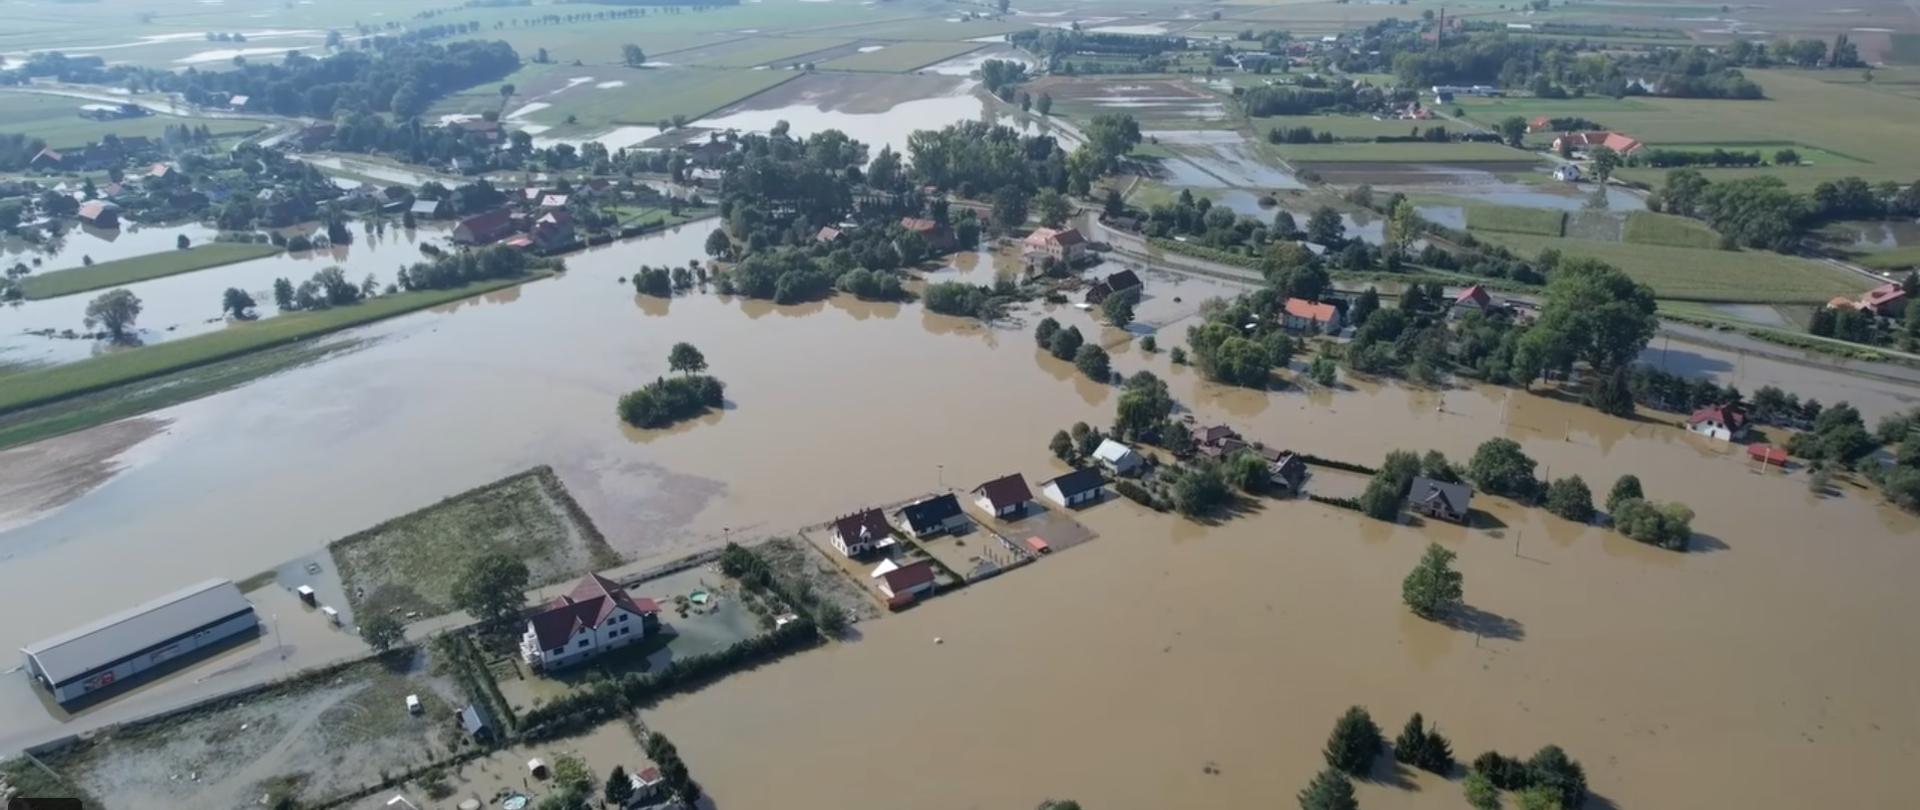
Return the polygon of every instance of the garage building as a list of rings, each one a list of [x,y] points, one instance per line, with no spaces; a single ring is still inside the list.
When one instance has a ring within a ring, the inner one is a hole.
[[[64,703],[133,679],[141,673],[182,658],[245,633],[254,632],[259,624],[254,608],[230,580],[214,579],[165,595],[144,604],[22,648],[28,673],[50,690],[57,701]]]

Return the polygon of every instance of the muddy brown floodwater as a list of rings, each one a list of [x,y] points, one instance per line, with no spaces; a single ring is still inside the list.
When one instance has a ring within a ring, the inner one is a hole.
[[[1522,755],[1555,741],[1587,764],[1595,789],[1621,807],[1899,805],[1906,792],[1890,775],[1920,748],[1920,732],[1900,714],[1917,698],[1909,675],[1920,662],[1914,521],[1859,489],[1817,499],[1799,477],[1757,474],[1732,451],[1655,420],[1631,422],[1509,389],[1418,390],[1357,381],[1334,393],[1223,389],[1166,360],[1202,300],[1229,287],[1150,274],[1135,333],[1160,328],[1161,353],[1148,355],[1072,306],[1047,311],[1109,346],[1118,371],[1155,370],[1203,420],[1228,420],[1269,444],[1371,463],[1392,447],[1441,449],[1460,461],[1489,436],[1512,436],[1554,476],[1580,473],[1602,494],[1620,472],[1638,473],[1655,498],[1685,501],[1699,512],[1700,553],[1669,554],[1482,498],[1500,532],[1386,527],[1307,503],[1275,502],[1212,529],[1111,502],[1083,513],[1099,540],[907,614],[863,625],[865,640],[813,652],[726,681],[653,713],[724,807],[842,807],[884,794],[898,807],[1025,806],[1051,794],[1109,807],[1285,803],[1308,777],[1332,717],[1349,703],[1368,704],[1391,733],[1415,709],[1440,722],[1464,759],[1490,747]],[[168,429],[120,453],[124,464],[74,499],[0,535],[0,615],[32,615],[54,601],[113,608],[207,576],[248,577],[385,519],[537,464],[552,464],[618,551],[640,562],[815,522],[853,509],[1021,470],[1034,480],[1059,472],[1046,439],[1073,420],[1110,423],[1117,393],[1033,347],[1034,307],[998,327],[844,297],[786,308],[703,293],[667,300],[639,298],[621,280],[642,263],[677,264],[702,255],[708,223],[570,256],[566,276],[366,328],[367,348],[152,415]],[[618,394],[664,373],[674,341],[694,342],[728,386],[726,409],[667,431],[629,431],[613,415]],[[1461,551],[1473,633],[1412,621],[1399,606],[1397,584],[1429,537]],[[1421,793],[1367,786],[1366,806],[1455,806],[1458,788],[1408,776]],[[0,622],[0,649],[62,629],[64,622]],[[57,475],[89,459],[52,456],[23,474]]]

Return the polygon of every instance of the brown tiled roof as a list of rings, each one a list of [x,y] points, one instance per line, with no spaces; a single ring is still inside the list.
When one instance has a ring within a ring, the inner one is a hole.
[[[877,508],[870,508],[865,510],[837,518],[833,523],[833,531],[844,541],[868,540],[877,542],[890,536],[892,530],[881,510]]]
[[[1026,502],[1032,500],[1032,494],[1022,474],[1016,473],[984,483],[973,490],[977,494],[984,495],[996,509]]]
[[[1285,303],[1285,313],[1291,316],[1308,320],[1318,323],[1331,323],[1335,316],[1336,311],[1334,306],[1329,303],[1319,303],[1297,298],[1288,298]]]
[[[639,616],[657,612],[657,604],[649,598],[634,599],[620,586],[596,574],[590,574],[568,594],[551,600],[543,610],[529,618],[542,649],[556,649],[566,644],[579,630],[597,627],[611,616],[616,606]]]

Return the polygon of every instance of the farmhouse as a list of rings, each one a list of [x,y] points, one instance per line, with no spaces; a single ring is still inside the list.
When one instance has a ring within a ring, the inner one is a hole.
[[[119,209],[110,203],[100,200],[95,200],[80,204],[76,216],[85,224],[96,228],[111,229],[119,227]]]
[[[905,217],[900,221],[901,228],[910,233],[918,234],[924,241],[928,248],[937,252],[943,252],[951,246],[948,232],[934,220],[925,218]]]
[[[1748,445],[1748,453],[1750,460],[1760,461],[1764,465],[1777,466],[1783,468],[1788,467],[1789,455],[1785,449],[1765,443],[1755,443]]]
[[[556,209],[545,213],[537,219],[529,234],[533,243],[541,250],[550,251],[558,249],[574,241],[575,235],[571,213],[564,209]]]
[[[1062,506],[1075,507],[1099,501],[1104,493],[1105,481],[1099,472],[1092,468],[1081,468],[1052,479],[1043,484],[1043,492],[1049,500]]]
[[[254,608],[231,581],[214,578],[22,648],[26,672],[62,704],[133,679],[142,674],[257,630],[258,622]]]
[[[36,168],[58,168],[64,160],[64,155],[60,152],[50,148],[43,148],[29,160],[29,166]]]
[[[1859,309],[1870,312],[1882,317],[1895,318],[1904,315],[1908,297],[1903,284],[1890,282],[1879,286],[1864,294],[1857,305]]]
[[[836,518],[829,527],[830,539],[835,549],[851,559],[894,544],[892,530],[880,509],[870,508],[865,510]]]
[[[513,232],[514,226],[511,212],[507,209],[502,208],[465,218],[456,225],[452,238],[455,243],[465,245],[483,245],[495,242]]]
[[[1414,477],[1406,502],[1412,510],[1426,516],[1465,524],[1470,509],[1471,491],[1465,484],[1438,481],[1424,477]]]
[[[523,658],[531,667],[550,671],[566,667],[645,638],[658,631],[658,609],[653,599],[633,598],[620,586],[598,575],[590,574],[568,594],[557,597],[530,616],[520,644]]]
[[[924,538],[948,532],[956,532],[965,528],[970,522],[963,512],[956,496],[950,492],[910,504],[897,511],[898,515],[910,534],[916,538]]]
[[[1283,317],[1283,326],[1290,331],[1316,333],[1329,333],[1337,331],[1340,327],[1340,310],[1332,304],[1324,302],[1315,302],[1297,298],[1289,298],[1284,302]]]
[[[1015,517],[1022,514],[1033,497],[1023,475],[1015,473],[984,483],[973,490],[978,505],[997,518]]]
[[[1141,280],[1132,270],[1122,270],[1109,276],[1104,280],[1096,283],[1090,287],[1085,297],[1086,303],[1093,305],[1101,304],[1107,297],[1114,293],[1141,286]]]
[[[1073,228],[1058,230],[1042,227],[1031,232],[1023,242],[1027,250],[1042,253],[1052,259],[1069,262],[1077,261],[1085,255],[1086,241],[1080,232]]]
[[[1645,145],[1638,140],[1620,133],[1604,131],[1566,132],[1552,142],[1552,150],[1559,153],[1574,152],[1584,152],[1604,146],[1623,156],[1639,151]]]
[[[1688,429],[1695,433],[1724,441],[1740,441],[1747,435],[1748,421],[1746,414],[1736,405],[1723,405],[1702,407],[1694,411],[1687,420]]]
[[[1288,493],[1297,493],[1306,476],[1306,465],[1300,457],[1290,452],[1269,449],[1263,451],[1262,455],[1268,462],[1269,479],[1272,484]]]
[[[1145,462],[1141,455],[1128,446],[1110,438],[1105,438],[1093,453],[1094,460],[1117,475],[1130,475],[1142,467]]]

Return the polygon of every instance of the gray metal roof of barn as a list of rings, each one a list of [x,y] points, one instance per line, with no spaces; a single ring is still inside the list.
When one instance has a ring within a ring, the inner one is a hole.
[[[56,684],[166,640],[251,608],[251,604],[230,580],[212,579],[179,590],[27,646],[22,651],[34,657],[48,679]]]

